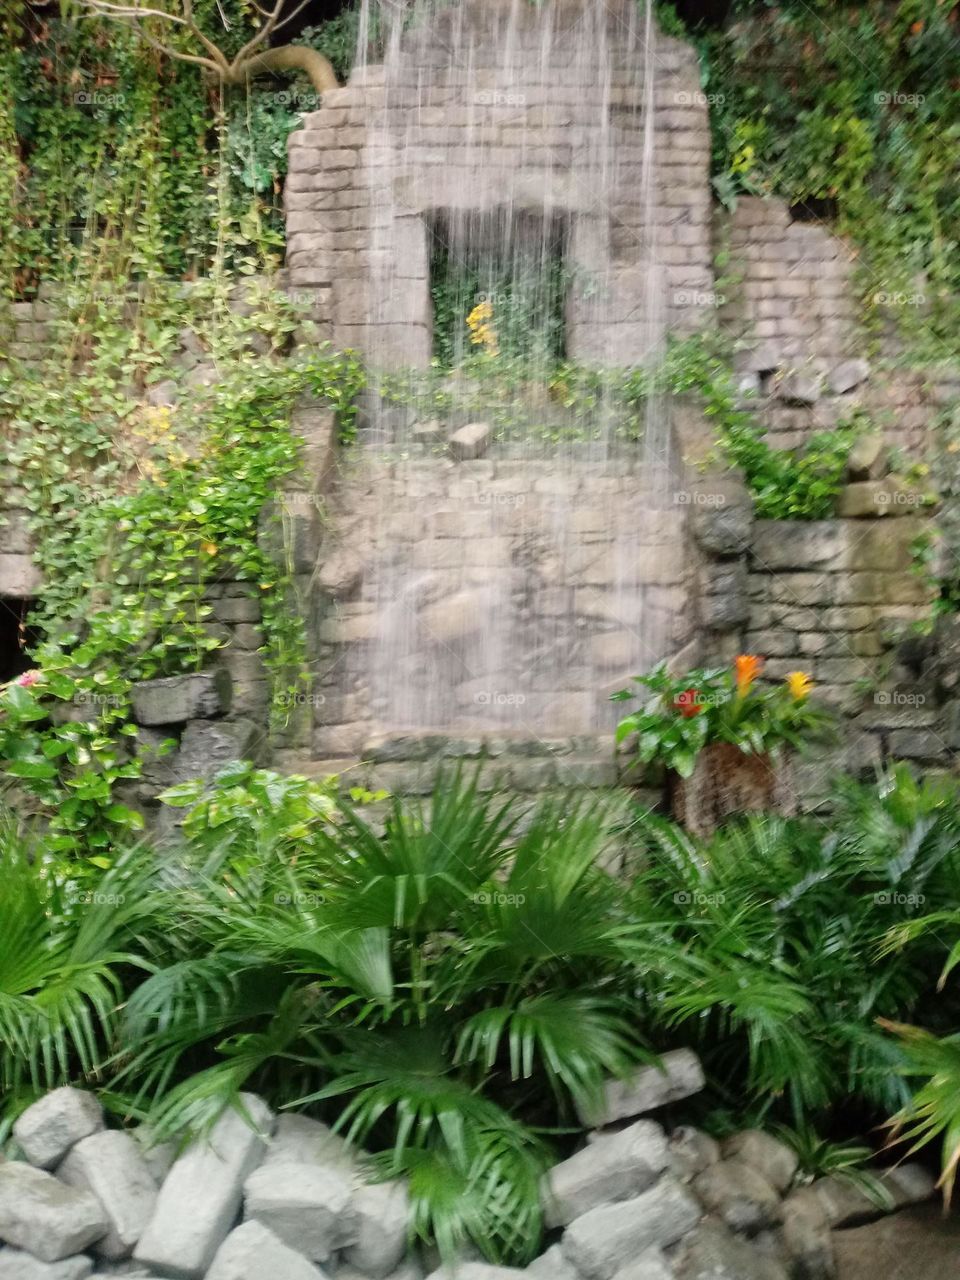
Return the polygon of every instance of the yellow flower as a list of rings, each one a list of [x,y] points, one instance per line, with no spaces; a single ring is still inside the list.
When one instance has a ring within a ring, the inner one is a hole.
[[[813,687],[813,681],[807,673],[800,671],[789,672],[786,678],[786,682],[793,698],[797,701],[802,701],[809,695]]]
[[[746,694],[759,674],[763,664],[763,660],[755,655],[742,655],[735,657],[735,676],[737,693],[742,696]]]
[[[489,300],[485,300],[476,305],[466,318],[466,322],[470,332],[470,340],[472,344],[485,347],[489,355],[493,356],[498,354],[498,349],[496,331],[490,322],[493,316],[493,307]]]
[[[212,542],[206,541],[201,544],[201,548],[204,553],[210,556],[215,556],[218,550],[217,545]]]

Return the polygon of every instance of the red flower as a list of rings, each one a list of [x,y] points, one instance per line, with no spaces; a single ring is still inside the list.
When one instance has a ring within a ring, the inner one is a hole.
[[[705,706],[699,690],[695,688],[690,688],[679,692],[672,705],[674,710],[679,712],[685,718],[692,718],[704,710]]]

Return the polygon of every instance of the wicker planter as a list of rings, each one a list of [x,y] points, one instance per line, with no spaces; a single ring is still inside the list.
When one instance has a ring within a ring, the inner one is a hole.
[[[796,812],[796,797],[790,782],[789,761],[766,754],[746,754],[729,743],[712,743],[700,751],[693,773],[686,779],[671,771],[668,775],[669,800],[673,817],[695,836],[709,836],[728,818],[745,813],[772,812],[791,814]]]

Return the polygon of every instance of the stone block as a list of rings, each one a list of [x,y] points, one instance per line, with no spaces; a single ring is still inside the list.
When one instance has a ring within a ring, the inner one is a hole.
[[[276,1164],[306,1164],[334,1168],[352,1179],[358,1172],[358,1158],[355,1149],[340,1135],[334,1132],[326,1125],[307,1116],[287,1113],[279,1117],[263,1161],[264,1166]]]
[[[0,516],[5,523],[0,523],[0,553],[30,554],[32,539],[29,527],[29,514],[26,510],[6,508],[0,511]]]
[[[102,1208],[93,1196],[65,1185],[47,1172],[28,1164],[9,1162],[0,1166],[0,1241],[27,1252],[44,1262],[53,1263],[81,1252],[103,1236],[109,1227]]]
[[[782,1232],[783,1244],[798,1276],[803,1280],[833,1280],[836,1270],[831,1232],[825,1211],[812,1187],[805,1187],[794,1192],[784,1201]]]
[[[741,503],[724,504],[715,508],[697,506],[695,510],[694,531],[697,542],[703,550],[714,556],[732,556],[741,554],[750,546],[753,528],[753,515],[749,504]]]
[[[698,1223],[701,1213],[699,1205],[681,1185],[666,1177],[652,1188],[638,1196],[615,1204],[599,1206],[578,1218],[565,1229],[561,1244],[564,1255],[584,1280],[609,1280],[650,1247],[666,1247],[679,1240]]]
[[[808,570],[815,567],[827,569],[841,568],[847,556],[848,540],[848,527],[837,521],[798,521],[760,520],[755,523],[751,548],[754,572],[774,572],[786,570]]]
[[[674,1129],[670,1135],[668,1146],[669,1166],[674,1176],[680,1181],[687,1182],[704,1170],[720,1160],[720,1147],[718,1142],[709,1135],[692,1126],[684,1125]]]
[[[811,1187],[832,1228],[852,1226],[875,1219],[888,1211],[879,1206],[856,1185],[839,1178],[826,1177],[817,1180]],[[893,1209],[898,1210],[931,1199],[936,1193],[935,1178],[921,1165],[908,1163],[884,1171],[879,1179],[890,1195]]]
[[[602,1098],[596,1109],[579,1110],[580,1121],[593,1127],[602,1127],[620,1120],[643,1114],[697,1093],[704,1087],[705,1081],[701,1064],[695,1053],[688,1049],[678,1049],[662,1054],[659,1065],[643,1066],[626,1079],[606,1081]]]
[[[222,598],[212,601],[212,616],[218,622],[230,624],[235,623],[259,623],[261,619],[261,612],[259,600],[251,595],[242,595]]]
[[[735,1157],[761,1174],[774,1189],[782,1194],[790,1187],[799,1165],[799,1159],[796,1153],[784,1143],[761,1130],[748,1130],[729,1136],[722,1144],[722,1152],[725,1159]]]
[[[57,1176],[69,1185],[91,1194],[101,1204],[109,1223],[109,1230],[94,1246],[96,1254],[111,1260],[123,1258],[131,1253],[153,1213],[157,1196],[157,1185],[135,1141],[130,1135],[117,1130],[105,1130],[83,1139],[73,1147],[58,1168]]]
[[[317,578],[319,586],[336,600],[343,600],[355,594],[362,582],[364,565],[360,556],[349,547],[339,547],[323,563]]]
[[[269,1134],[274,1119],[267,1105],[255,1095],[243,1094],[239,1097],[244,1111],[230,1110],[221,1115],[207,1138],[196,1141],[178,1157],[161,1187],[153,1216],[135,1250],[135,1260],[179,1280],[199,1280],[206,1273],[240,1211],[244,1183],[261,1160],[265,1149],[264,1136]],[[276,1275],[268,1270],[265,1274],[276,1280]]]
[[[865,359],[857,358],[843,361],[836,365],[830,373],[827,380],[829,389],[833,394],[846,394],[855,389],[868,379],[870,372],[869,362]]]
[[[493,436],[493,429],[488,423],[475,422],[467,424],[451,434],[448,440],[448,450],[453,458],[460,461],[471,460],[483,457],[492,442]]]
[[[212,671],[165,677],[134,683],[130,692],[134,719],[141,725],[150,726],[183,723],[193,719],[212,719],[227,713],[231,705],[231,680],[228,672],[221,668]]]
[[[753,1234],[780,1221],[781,1216],[780,1197],[774,1187],[755,1169],[738,1158],[729,1158],[709,1167],[692,1181],[692,1189],[706,1209],[721,1218],[732,1230]]]
[[[847,474],[853,482],[861,482],[879,479],[885,470],[887,454],[883,438],[880,433],[868,432],[861,436],[854,442],[847,459]]]
[[[260,548],[275,564],[287,567],[293,574],[310,574],[315,569],[321,546],[321,522],[316,498],[309,491],[291,490],[279,494],[263,506],[258,527],[258,543]]]
[[[894,514],[891,499],[891,488],[887,478],[883,479],[859,481],[846,485],[840,494],[837,506],[837,514],[842,518],[878,518]]]
[[[618,1271],[613,1280],[673,1280],[674,1273],[670,1262],[662,1250],[656,1246],[646,1250],[637,1258]]]
[[[560,1244],[554,1244],[530,1263],[524,1270],[524,1274],[531,1280],[578,1280],[578,1274],[572,1265],[564,1256]]]
[[[275,1234],[258,1222],[250,1221],[235,1228],[219,1247],[206,1276],[206,1280],[326,1280],[324,1273],[304,1257],[283,1243]]]
[[[666,1138],[660,1125],[649,1121],[640,1121],[619,1132],[600,1135],[580,1151],[552,1167],[544,1177],[541,1192],[544,1205],[544,1219],[548,1227],[566,1225],[597,1205],[627,1199],[645,1190],[655,1182],[668,1162]]]
[[[346,1249],[345,1256],[348,1263],[373,1280],[384,1280],[400,1263],[406,1250],[408,1233],[409,1201],[406,1186],[401,1182],[389,1182],[363,1186],[354,1194],[352,1208],[355,1224],[356,1242]]]
[[[275,1161],[254,1171],[244,1184],[244,1218],[255,1220],[267,1227],[284,1243],[315,1262],[324,1262],[340,1248],[355,1242],[357,1234],[356,1220],[351,1208],[352,1180],[336,1167],[326,1168],[319,1164],[289,1163]]]
[[[10,1248],[0,1248],[0,1280],[86,1280],[90,1275],[93,1263],[91,1259],[82,1255],[64,1259],[57,1262],[44,1262],[23,1251]]]
[[[0,595],[20,599],[34,597],[39,590],[41,583],[40,571],[29,554],[13,553],[0,553]]]
[[[747,1241],[736,1238],[718,1223],[707,1222],[696,1230],[684,1243],[674,1260],[676,1280],[788,1280],[787,1272],[776,1258],[763,1255]]]
[[[211,778],[226,765],[235,761],[255,759],[262,736],[260,728],[250,720],[241,719],[233,721],[213,721],[197,720],[189,722],[181,738],[179,750],[170,760],[171,774],[175,781],[186,781],[196,778]]]
[[[819,377],[796,373],[787,373],[780,381],[775,389],[776,398],[787,404],[802,407],[812,406],[820,399],[822,388]]]
[[[102,1108],[96,1097],[88,1092],[64,1086],[47,1094],[22,1113],[13,1126],[13,1135],[27,1160],[39,1168],[53,1168],[78,1141],[103,1129],[104,1123]]]

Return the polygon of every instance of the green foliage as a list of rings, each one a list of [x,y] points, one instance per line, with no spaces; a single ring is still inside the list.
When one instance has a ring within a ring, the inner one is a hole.
[[[772,1126],[773,1132],[796,1153],[799,1163],[794,1182],[809,1183],[821,1177],[828,1177],[862,1191],[884,1212],[891,1212],[895,1207],[892,1195],[880,1179],[864,1166],[873,1159],[873,1149],[858,1143],[838,1143],[823,1138],[807,1123],[794,1128],[780,1125]]]
[[[306,26],[293,43],[308,45],[326,56],[330,61],[339,79],[344,82],[348,77],[356,56],[360,32],[360,0],[351,0],[339,14],[315,26]],[[370,29],[367,33],[369,40],[376,46],[379,29],[379,16],[375,8],[371,6]]]
[[[654,696],[641,709],[626,716],[617,726],[617,742],[636,734],[638,759],[646,763],[657,761],[686,778],[692,774],[700,751],[709,743],[726,742],[746,753],[777,752],[782,746],[801,748],[817,735],[823,736],[830,721],[825,711],[808,701],[812,682],[801,672],[791,673],[786,682],[774,686],[755,683],[762,666],[762,659],[743,654],[736,662],[736,668],[695,669],[678,676],[670,674],[666,663],[660,663],[650,672],[633,680]],[[611,696],[620,702],[638,696],[637,691],[624,690]]]
[[[901,1070],[904,1075],[923,1082],[891,1123],[891,1140],[910,1144],[910,1151],[915,1152],[937,1138],[942,1138],[942,1185],[947,1206],[951,1203],[960,1155],[960,1034],[955,1033],[938,1037],[919,1028],[888,1021],[884,1025],[899,1037],[905,1060]]]

